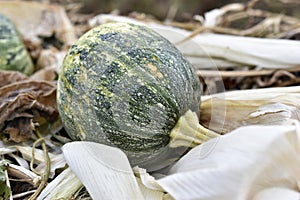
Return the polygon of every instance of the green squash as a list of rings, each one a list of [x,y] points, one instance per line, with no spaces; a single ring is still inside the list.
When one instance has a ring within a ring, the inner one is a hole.
[[[15,26],[10,20],[2,15],[0,15],[0,69],[5,70],[10,70],[19,71],[27,75],[31,75],[34,70],[34,66],[26,48],[22,40],[20,35]]]
[[[195,74],[192,66],[170,42],[149,28],[142,26],[125,23],[108,23],[95,28],[86,33],[69,50],[64,60],[58,83],[58,108],[66,130],[73,140],[87,140],[117,147],[123,150],[127,155],[132,165],[137,165],[152,169],[169,156],[174,151],[173,147],[181,146],[182,142],[178,145],[170,145],[170,141],[177,137],[182,128],[190,130],[193,137],[199,124],[197,118],[200,102],[200,83],[198,78]],[[188,121],[180,119],[186,114]],[[191,142],[187,141],[185,146],[190,146]],[[186,136],[178,136],[179,140]]]

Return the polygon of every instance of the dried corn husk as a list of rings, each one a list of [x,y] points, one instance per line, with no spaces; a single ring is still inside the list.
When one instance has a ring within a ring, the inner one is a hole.
[[[292,87],[285,87],[275,88],[259,89],[245,90],[241,91],[227,92],[209,96],[202,96],[200,120],[201,124],[219,133],[227,133],[239,127],[243,126],[256,124],[267,125],[279,125],[284,124],[291,119],[300,120],[300,86],[296,86]]]
[[[87,143],[88,142],[70,143],[64,147],[64,152],[70,165],[86,186],[94,199],[110,198],[135,199],[182,199],[187,200],[191,199],[214,200],[222,199],[227,200],[262,200],[275,199],[298,200],[300,193],[300,173],[299,169],[300,161],[300,126],[298,121],[292,121],[288,124],[277,126],[248,126],[237,129],[232,132],[204,143],[192,149],[188,154],[183,157],[160,179],[155,179],[143,169],[137,167],[133,169],[137,177],[133,176],[129,163],[121,151],[104,145]],[[127,187],[129,182],[137,182],[138,183]],[[99,154],[105,154],[105,160]]]
[[[219,199],[228,200],[273,199],[283,199],[298,200],[300,195],[300,173],[299,169],[300,161],[299,153],[300,147],[300,127],[297,121],[295,125],[275,126],[249,126],[240,128],[226,135],[216,138],[194,148],[174,165],[167,176],[157,181],[167,192],[176,199],[190,199],[215,200]]]
[[[16,146],[17,150],[20,151],[24,159],[28,161],[32,162],[38,166],[35,169],[36,172],[40,173],[44,172],[45,168],[46,168],[46,164],[43,150],[26,146]],[[58,154],[48,153],[48,154],[50,158],[50,178],[53,178],[55,174],[55,170],[65,167],[66,163],[65,158],[64,160],[63,154]]]
[[[67,168],[61,173],[52,181],[51,181],[38,197],[37,200],[48,200],[65,199],[69,199],[73,198],[75,192],[79,190],[83,187],[83,186],[79,179],[76,176],[70,169],[71,168]]]
[[[138,199],[142,200],[145,199],[141,191],[135,178],[126,155],[119,149],[101,144],[89,142],[72,142],[64,145],[63,148],[63,152],[69,166],[85,186],[93,199]]]
[[[16,171],[20,174],[22,174],[22,176],[27,178],[27,182],[29,182],[33,184],[34,185],[38,185],[38,184],[41,180],[41,176],[38,175],[31,171],[30,170],[18,165],[13,164],[9,164],[8,169],[11,171],[15,170]]]

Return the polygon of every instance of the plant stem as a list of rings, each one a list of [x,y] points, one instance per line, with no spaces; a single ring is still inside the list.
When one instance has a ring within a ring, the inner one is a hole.
[[[188,110],[184,115],[180,117],[176,125],[172,130],[170,134],[171,139],[169,145],[172,148],[180,147],[184,146],[189,147],[194,147],[210,139],[220,136],[220,134],[206,128],[199,124],[198,118],[195,112]]]
[[[38,142],[42,141],[42,147],[44,154],[46,165],[45,171],[43,175],[42,174],[42,179],[40,184],[36,191],[35,192],[29,199],[30,200],[35,200],[43,189],[44,189],[47,184],[47,180],[48,182],[51,167],[51,163],[47,148],[45,142],[40,133],[37,129],[36,131],[36,135],[37,133],[38,138],[41,138],[40,139],[36,141]]]

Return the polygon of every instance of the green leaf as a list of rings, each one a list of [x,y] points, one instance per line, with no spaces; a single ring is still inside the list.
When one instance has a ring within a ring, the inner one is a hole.
[[[0,200],[4,200],[8,198],[10,195],[11,191],[9,187],[5,184],[6,183],[1,181],[0,184]]]
[[[6,160],[1,160],[0,163],[0,200],[4,200],[8,198],[10,196],[11,192],[10,188],[6,185],[6,179],[5,172],[7,165],[8,167],[9,162]]]

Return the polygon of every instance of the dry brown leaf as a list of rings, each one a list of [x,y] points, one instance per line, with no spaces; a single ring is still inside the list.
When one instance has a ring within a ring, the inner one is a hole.
[[[31,80],[40,80],[51,81],[55,80],[55,79],[57,76],[56,70],[53,68],[46,68],[39,70],[32,75],[30,77]]]
[[[63,50],[59,51],[55,48],[51,48],[49,49],[42,50],[37,61],[36,67],[38,70],[46,68],[52,68],[57,72],[59,72],[64,58],[67,53],[68,52]]]
[[[58,117],[58,112],[56,106],[56,85],[54,82],[46,81],[37,81],[31,80],[27,78],[0,87],[0,133],[4,133],[9,135],[9,140],[12,140],[16,142],[20,142],[25,140],[31,137],[34,129],[36,125],[40,125],[41,122],[46,122],[54,120]],[[18,79],[20,73],[15,73],[16,78],[14,78],[12,71],[11,73],[12,79]],[[5,77],[6,72],[0,71],[0,77]],[[1,83],[0,81],[0,85],[4,85]]]
[[[19,72],[13,71],[7,71],[4,70],[0,71],[0,87],[19,81],[26,80],[28,77],[24,74]]]
[[[65,56],[67,52],[66,50],[60,50],[60,51],[54,47],[52,47],[48,49],[44,49],[40,51],[39,56],[36,63],[36,69],[37,71],[32,75],[30,77],[31,80],[43,80],[52,81],[56,79],[59,72]]]
[[[11,140],[17,142],[21,142],[26,140],[30,138],[31,136],[32,131],[34,130],[34,126],[31,119],[29,118],[21,117],[17,119],[19,120],[13,120],[8,122],[5,129],[4,129],[3,133],[9,135],[9,140]]]

